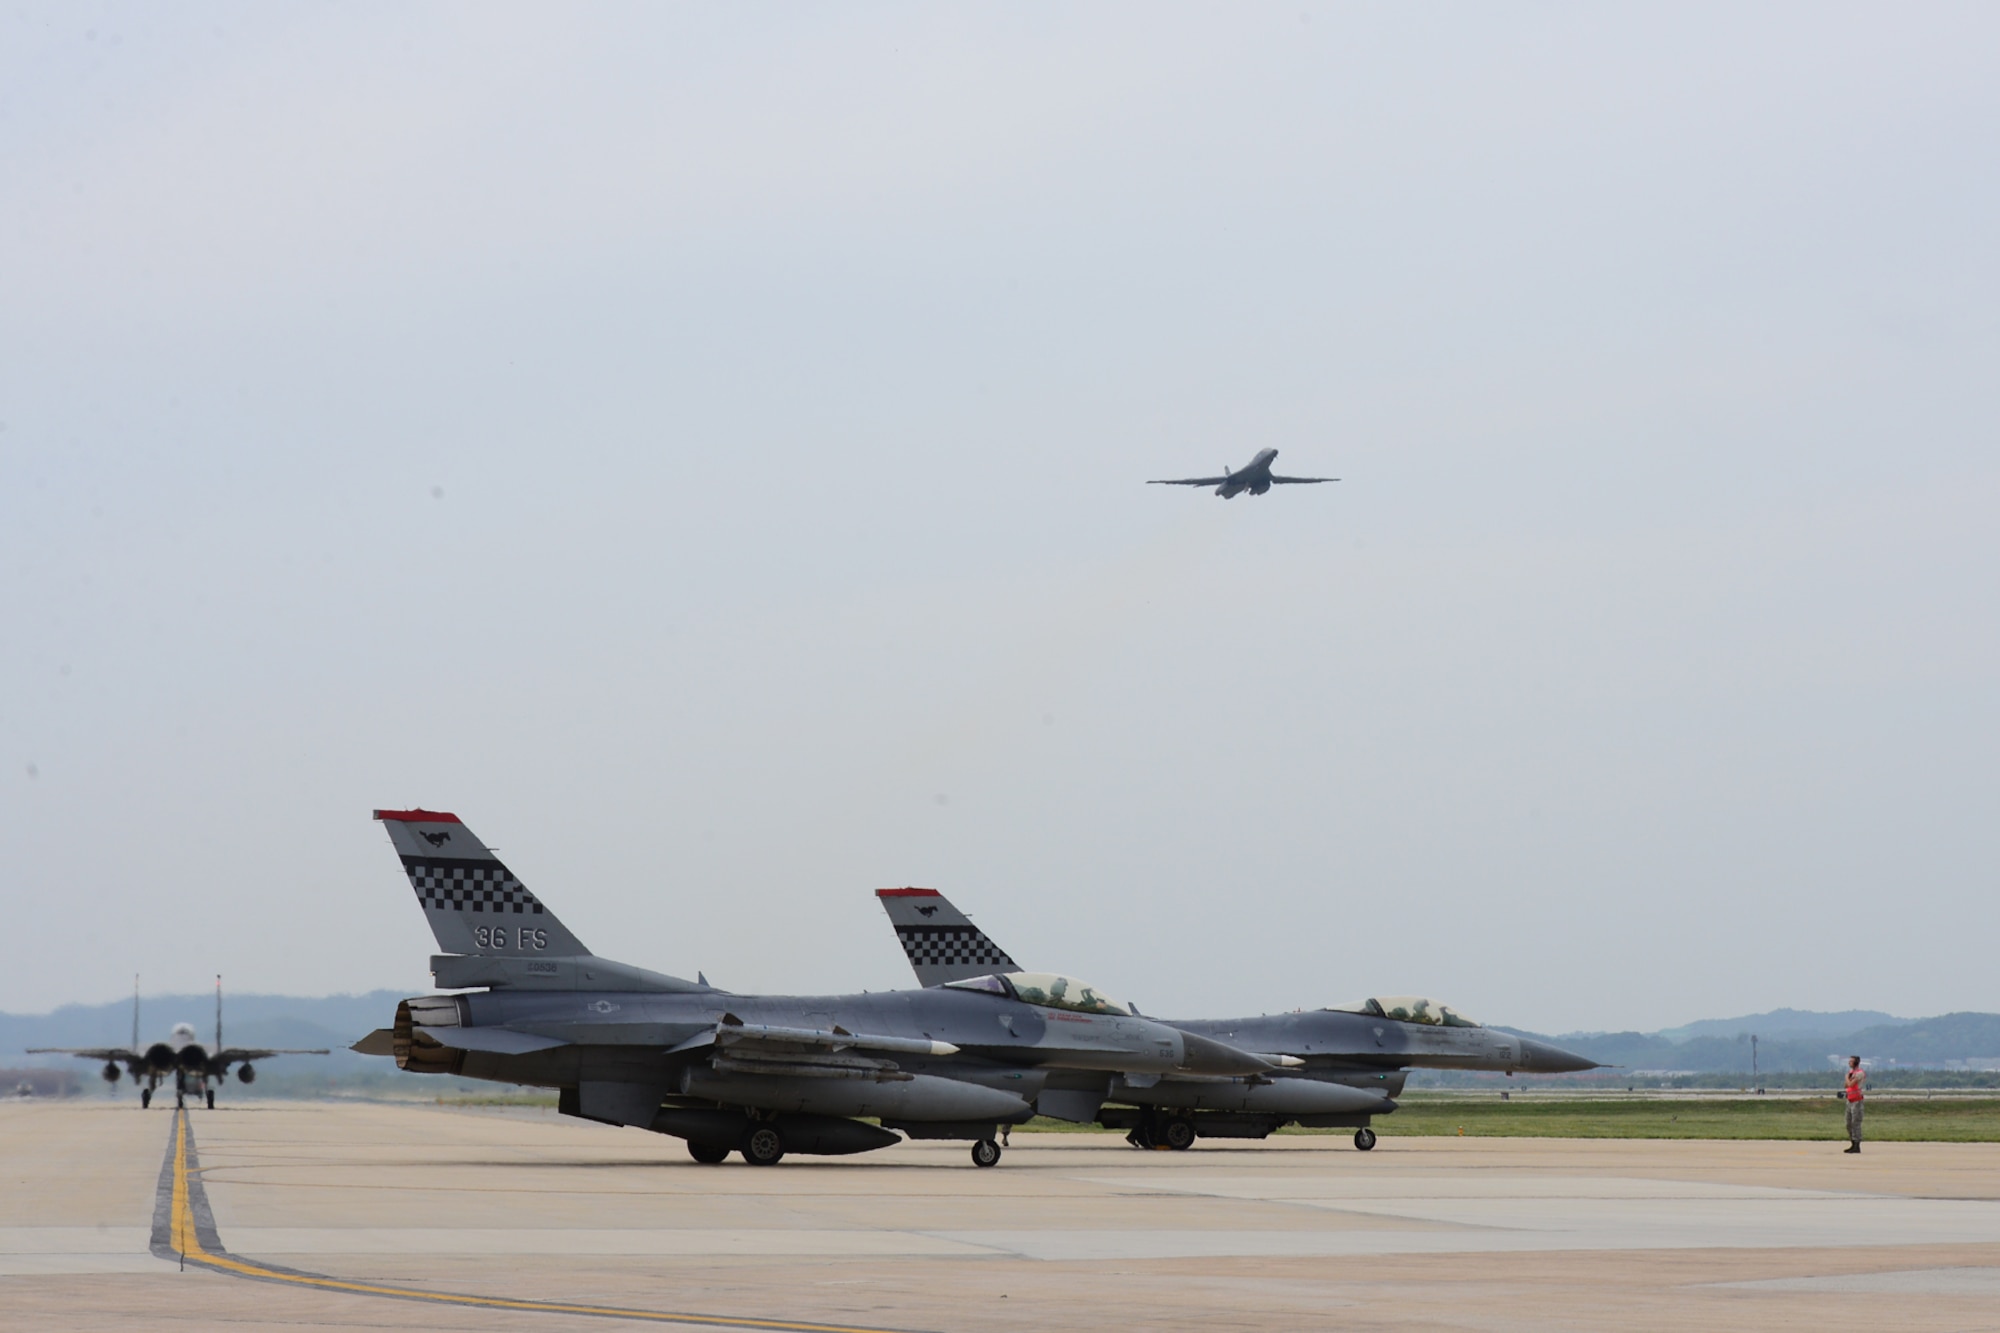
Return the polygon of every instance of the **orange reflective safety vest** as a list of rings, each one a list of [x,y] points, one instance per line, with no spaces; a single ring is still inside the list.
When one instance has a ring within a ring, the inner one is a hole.
[[[1846,1101],[1851,1102],[1860,1102],[1864,1100],[1862,1084],[1865,1077],[1865,1071],[1855,1070],[1848,1073],[1845,1093]]]

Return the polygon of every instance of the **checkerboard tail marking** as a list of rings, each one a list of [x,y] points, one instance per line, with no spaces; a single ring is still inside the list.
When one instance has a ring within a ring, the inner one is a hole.
[[[377,811],[439,945],[445,953],[549,958],[587,956],[590,952],[456,815],[426,810]]]

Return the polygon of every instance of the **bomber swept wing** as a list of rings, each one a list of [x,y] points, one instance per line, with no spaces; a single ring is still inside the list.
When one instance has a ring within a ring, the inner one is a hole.
[[[1217,496],[1228,499],[1245,492],[1254,495],[1264,495],[1272,485],[1313,484],[1338,481],[1338,478],[1285,476],[1272,474],[1271,467],[1279,450],[1267,448],[1259,451],[1248,464],[1217,476],[1174,479],[1154,479],[1147,484],[1211,487]]]

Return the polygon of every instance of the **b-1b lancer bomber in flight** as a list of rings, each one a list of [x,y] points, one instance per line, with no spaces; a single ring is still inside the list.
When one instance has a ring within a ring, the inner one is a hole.
[[[1335,483],[1339,478],[1281,476],[1273,474],[1270,469],[1279,451],[1272,447],[1260,451],[1242,468],[1218,476],[1182,479],[1155,479],[1147,483],[1189,486],[1213,487],[1215,495],[1229,500],[1244,492],[1259,496],[1264,494],[1274,485]]]
[[[697,1162],[718,1163],[734,1150],[753,1165],[773,1165],[788,1153],[848,1155],[914,1138],[971,1140],[977,1166],[999,1162],[1001,1128],[1030,1119],[1039,1104],[1116,1075],[1144,1080],[1175,1076],[1232,1077],[1267,1074],[1297,1061],[1254,1054],[1150,1020],[1072,978],[1045,976],[1033,992],[982,985],[826,996],[740,995],[596,956],[453,814],[421,810],[377,811],[440,948],[430,967],[438,987],[472,993],[413,997],[398,1004],[392,1026],[363,1037],[354,1050],[393,1058],[401,1069],[557,1089],[560,1113],[684,1138]]]
[[[176,1022],[166,1040],[140,1049],[139,995],[135,976],[132,1040],[129,1048],[30,1048],[29,1053],[67,1054],[106,1062],[102,1074],[107,1083],[116,1084],[121,1078],[121,1064],[135,1083],[141,1083],[141,1107],[149,1107],[154,1092],[169,1075],[174,1081],[177,1107],[183,1106],[189,1093],[204,1099],[209,1109],[215,1106],[215,1084],[224,1083],[231,1065],[236,1066],[238,1080],[247,1085],[256,1079],[252,1061],[293,1054],[327,1055],[327,1049],[268,1049],[230,1048],[223,1045],[221,977],[216,978],[215,1041],[213,1051],[200,1045],[192,1023]]]
[[[1421,997],[1382,997],[1323,1009],[1223,1020],[1164,1020],[1177,1029],[1267,1053],[1293,1057],[1295,1065],[1271,1075],[1230,1081],[1112,1076],[1097,1088],[1100,1105],[1074,1117],[1128,1130],[1135,1145],[1187,1149],[1197,1137],[1262,1138],[1288,1122],[1317,1127],[1355,1127],[1354,1145],[1365,1152],[1377,1142],[1370,1118],[1394,1111],[1410,1067],[1533,1073],[1575,1072],[1598,1067],[1595,1062],[1551,1045],[1482,1026],[1443,1004]],[[1016,963],[935,889],[903,888],[876,891],[918,980],[927,987],[984,984],[967,978],[1014,971]],[[1341,1097],[1367,1099],[1361,1105],[1343,1104]]]

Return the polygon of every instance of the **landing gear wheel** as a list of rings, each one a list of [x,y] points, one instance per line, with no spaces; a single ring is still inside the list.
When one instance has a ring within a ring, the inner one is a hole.
[[[150,1107],[150,1103],[152,1091],[149,1087],[141,1091],[142,1110]]]
[[[205,1091],[207,1109],[214,1109],[215,1101],[215,1093],[212,1088]]]
[[[783,1138],[775,1127],[768,1125],[758,1125],[751,1129],[744,1139],[740,1150],[745,1161],[753,1165],[768,1166],[777,1164],[784,1155]]]
[[[720,1164],[727,1158],[730,1150],[726,1147],[722,1147],[689,1141],[687,1145],[690,1156],[698,1163],[707,1164]]]
[[[1177,1151],[1183,1151],[1192,1147],[1197,1136],[1194,1123],[1188,1118],[1176,1116],[1165,1121],[1159,1141],[1169,1148]]]
[[[1357,1150],[1364,1151],[1372,1150],[1377,1142],[1377,1133],[1370,1128],[1364,1126],[1356,1131],[1354,1138],[1354,1144]]]
[[[989,1168],[998,1164],[1002,1155],[1002,1149],[998,1143],[990,1139],[984,1139],[974,1142],[971,1151],[971,1158],[976,1167]]]

